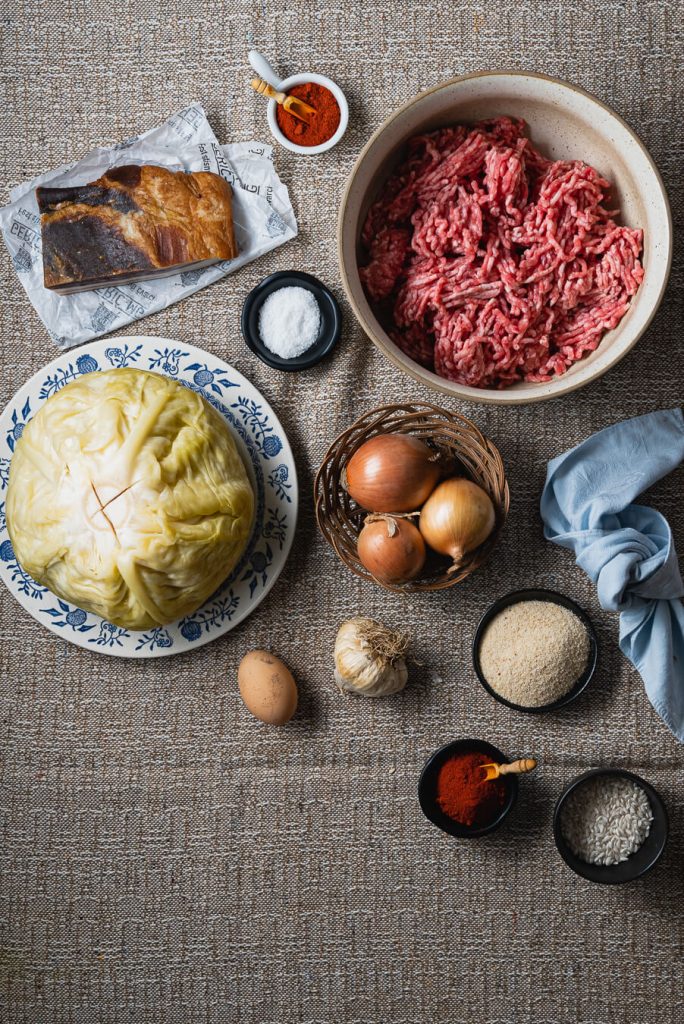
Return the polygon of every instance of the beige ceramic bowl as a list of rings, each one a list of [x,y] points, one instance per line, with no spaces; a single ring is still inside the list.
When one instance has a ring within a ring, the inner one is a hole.
[[[342,280],[351,305],[364,330],[389,359],[407,373],[435,390],[471,401],[501,404],[518,404],[554,398],[581,387],[605,373],[629,351],[649,325],[664,294],[671,262],[672,224],[669,206],[661,177],[641,141],[619,117],[596,98],[577,87],[542,75],[517,72],[484,72],[454,78],[415,97],[392,114],[374,134],[359,155],[343,195],[338,222],[338,249]],[[557,159],[581,159],[593,165],[614,184],[614,195],[623,223],[644,228],[644,280],[618,328],[606,334],[595,351],[572,366],[565,374],[547,383],[519,383],[505,390],[477,389],[451,382],[416,364],[394,344],[375,317],[363,291],[358,272],[359,239],[367,211],[401,157],[404,143],[415,134],[460,122],[470,122],[506,114],[526,119],[533,143],[547,156]]]

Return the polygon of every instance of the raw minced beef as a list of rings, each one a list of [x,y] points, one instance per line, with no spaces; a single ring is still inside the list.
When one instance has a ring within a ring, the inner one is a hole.
[[[595,169],[580,161],[551,161],[540,155],[525,135],[525,121],[503,117],[471,126],[455,126],[410,139],[407,157],[384,187],[381,198],[371,207],[362,232],[368,260],[360,272],[364,287],[397,345],[414,359],[444,377],[473,387],[505,387],[519,380],[548,381],[598,345],[604,333],[619,324],[644,275],[640,260],[643,232],[616,224],[616,211],[604,207],[610,185]]]

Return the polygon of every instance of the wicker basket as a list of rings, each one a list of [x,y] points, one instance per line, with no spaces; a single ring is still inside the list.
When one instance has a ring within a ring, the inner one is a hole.
[[[314,497],[317,522],[324,537],[347,567],[360,577],[397,592],[441,590],[462,581],[485,562],[498,539],[506,519],[509,506],[509,492],[500,453],[466,417],[431,404],[413,404],[380,406],[362,416],[336,439],[328,451],[315,478]],[[485,543],[467,556],[455,572],[449,572],[450,561],[431,552],[420,577],[399,587],[381,583],[362,566],[357,553],[357,538],[368,512],[355,503],[341,485],[342,471],[357,448],[371,437],[387,433],[409,433],[450,452],[457,460],[456,474],[461,470],[489,494],[496,512],[495,528]]]

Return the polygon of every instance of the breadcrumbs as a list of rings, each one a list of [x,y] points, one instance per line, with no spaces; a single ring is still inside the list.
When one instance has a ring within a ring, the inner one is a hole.
[[[589,635],[583,623],[573,612],[553,602],[534,600],[519,602],[506,608],[493,618],[483,634],[479,648],[480,668],[487,682],[496,693],[511,702],[525,707],[539,707],[559,700],[569,692],[586,669],[590,651]]]

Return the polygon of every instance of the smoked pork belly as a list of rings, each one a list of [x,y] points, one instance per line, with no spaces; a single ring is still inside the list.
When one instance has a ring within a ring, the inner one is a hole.
[[[156,165],[129,165],[112,168],[92,183],[60,188],[39,187],[36,192],[41,218],[45,288],[67,293],[159,277],[235,258],[238,254],[233,225],[231,186],[223,177],[210,172],[178,173]]]

